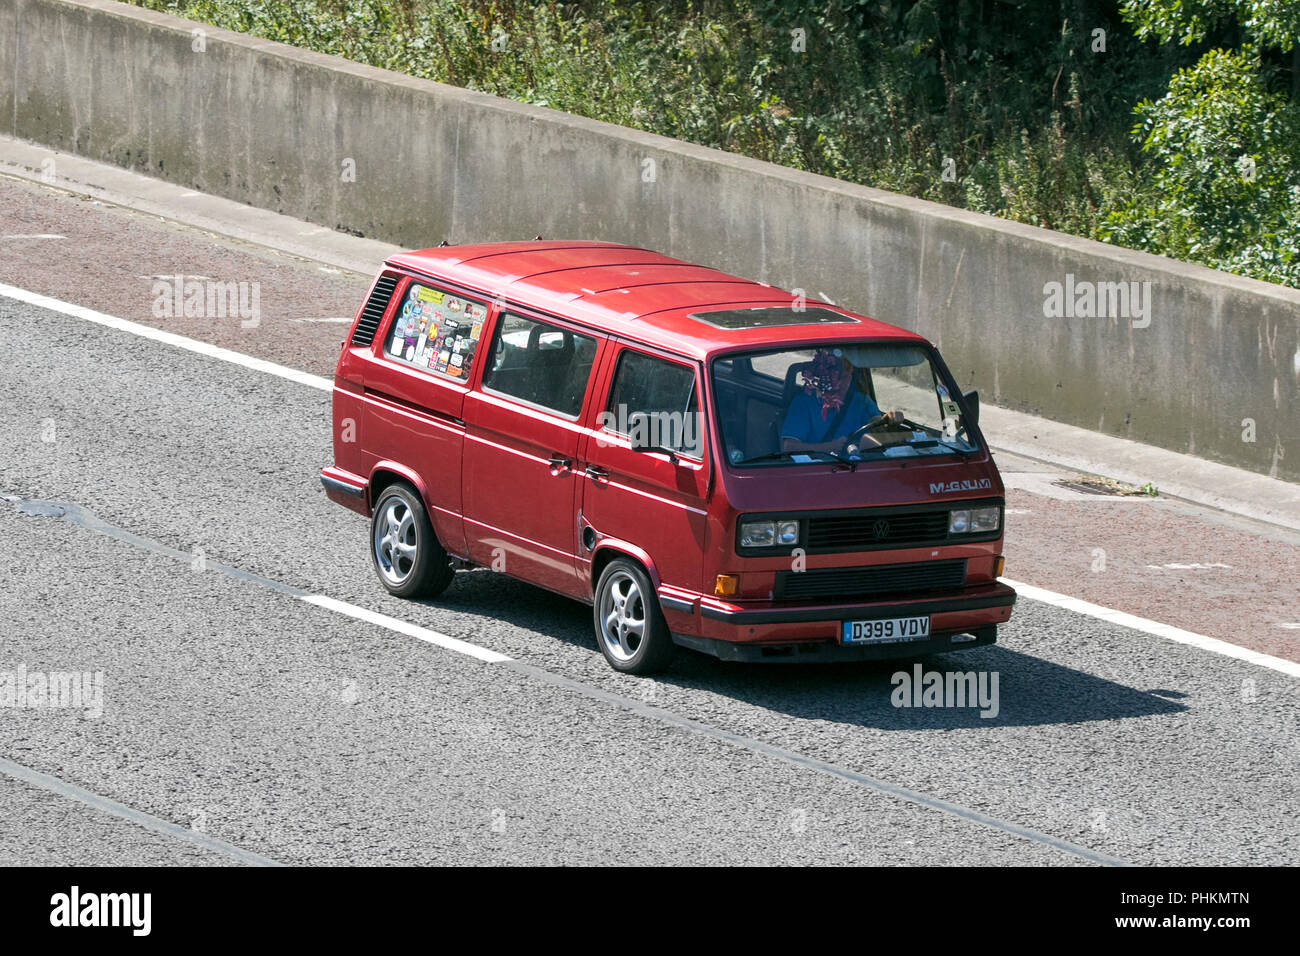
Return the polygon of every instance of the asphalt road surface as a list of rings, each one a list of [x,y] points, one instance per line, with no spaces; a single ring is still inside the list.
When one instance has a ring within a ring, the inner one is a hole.
[[[463,573],[437,602],[401,602],[380,589],[367,559],[367,522],[324,499],[316,474],[330,459],[329,392],[0,296],[0,569],[0,673],[87,674],[81,707],[0,706],[0,863],[452,863],[1295,864],[1299,847],[1297,677],[1029,599],[1021,601],[993,647],[927,659],[924,667],[998,674],[997,715],[970,708],[894,708],[893,663],[829,667],[733,666],[682,651],[670,672],[653,680],[612,673],[595,647],[588,608],[484,570]],[[345,327],[367,280],[13,182],[0,181],[0,236],[60,235],[63,239],[0,239],[0,281],[319,374],[328,374]],[[1062,488],[1050,467],[999,458],[1008,480],[1009,577],[1297,661],[1296,535],[1172,501],[1099,499]],[[263,321],[253,330],[228,320],[160,319],[151,314],[150,276],[179,273],[263,284]],[[484,661],[436,643],[445,634],[508,659]]]

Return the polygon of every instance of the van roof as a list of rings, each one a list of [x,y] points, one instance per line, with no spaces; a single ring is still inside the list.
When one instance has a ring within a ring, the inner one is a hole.
[[[444,279],[547,312],[573,318],[604,331],[702,359],[722,350],[834,340],[886,339],[925,342],[920,335],[813,299],[801,313],[792,309],[793,293],[634,246],[592,241],[535,241],[445,246],[391,256],[388,264]]]

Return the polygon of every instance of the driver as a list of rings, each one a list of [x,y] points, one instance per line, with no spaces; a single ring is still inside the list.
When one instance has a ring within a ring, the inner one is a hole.
[[[804,388],[792,398],[781,429],[782,451],[838,451],[844,446],[846,438],[882,414],[876,402],[869,396],[857,371],[840,349],[823,348],[816,351],[811,367],[804,372]],[[884,415],[885,420],[895,423],[902,422],[902,412],[892,411]]]

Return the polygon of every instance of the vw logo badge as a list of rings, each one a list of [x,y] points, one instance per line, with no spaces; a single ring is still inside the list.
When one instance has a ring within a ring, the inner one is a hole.
[[[876,520],[872,527],[873,535],[876,540],[882,540],[888,536],[890,528],[889,522],[885,520]]]

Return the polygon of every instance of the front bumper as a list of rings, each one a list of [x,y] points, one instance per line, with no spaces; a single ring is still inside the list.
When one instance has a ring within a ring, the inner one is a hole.
[[[912,658],[985,646],[996,643],[996,625],[990,625],[969,631],[931,635],[924,640],[888,644],[846,645],[832,641],[820,640],[780,643],[742,643],[673,633],[673,641],[679,645],[714,656],[721,660],[754,663],[827,663]]]
[[[660,602],[676,643],[728,660],[801,662],[906,658],[994,644],[997,625],[1008,621],[1016,596],[1013,589],[996,581],[954,594],[921,596],[902,600],[850,604],[746,607],[703,596],[689,602],[682,593],[660,588]],[[921,640],[883,644],[841,644],[841,622],[922,616],[930,617],[929,635]]]

